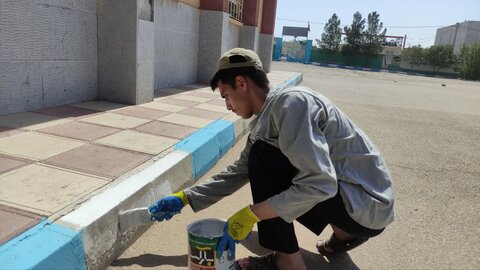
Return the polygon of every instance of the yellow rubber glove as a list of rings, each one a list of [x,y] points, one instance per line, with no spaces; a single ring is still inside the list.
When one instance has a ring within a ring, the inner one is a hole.
[[[189,204],[188,198],[187,197],[183,190],[181,191],[180,191],[176,193],[171,194],[171,196],[174,196],[179,198],[182,202],[184,206]]]
[[[243,240],[246,238],[253,228],[254,224],[260,221],[260,220],[251,210],[249,206],[246,207],[237,212],[233,215],[227,220],[228,228],[228,233],[233,239],[238,241]]]

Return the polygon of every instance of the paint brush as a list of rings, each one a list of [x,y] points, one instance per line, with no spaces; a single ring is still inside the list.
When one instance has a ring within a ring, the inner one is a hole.
[[[120,233],[122,234],[131,228],[136,227],[145,226],[156,221],[151,219],[151,214],[147,207],[141,207],[119,212],[119,225]]]

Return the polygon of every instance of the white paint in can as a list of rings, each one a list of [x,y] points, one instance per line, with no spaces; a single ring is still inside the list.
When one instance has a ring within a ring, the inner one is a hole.
[[[233,258],[229,258],[227,250],[223,251],[221,258],[217,260],[216,256],[218,244],[223,234],[223,232],[226,221],[218,219],[203,219],[190,223],[187,228],[189,248],[188,253],[188,266],[190,270],[231,270],[235,269],[235,254],[233,254]]]

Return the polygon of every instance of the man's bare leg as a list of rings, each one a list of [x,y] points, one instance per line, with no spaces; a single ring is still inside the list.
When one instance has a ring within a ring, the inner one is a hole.
[[[337,227],[332,224],[330,224],[332,228],[335,235],[341,240],[345,242],[347,242],[355,238],[355,236],[346,232],[341,229]],[[332,252],[333,251],[327,244],[324,249],[328,252]]]

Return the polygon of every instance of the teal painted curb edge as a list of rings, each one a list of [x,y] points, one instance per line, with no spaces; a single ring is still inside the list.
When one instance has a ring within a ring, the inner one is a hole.
[[[191,153],[193,168],[192,178],[196,180],[205,174],[208,170],[212,168],[217,161],[232,147],[235,141],[235,131],[234,124],[231,122],[223,120],[217,120],[211,124],[197,131],[188,137],[184,139],[175,145],[176,150]]]
[[[291,79],[285,81],[278,86],[281,90],[285,89],[285,88],[297,85],[301,82],[303,78],[303,74],[300,73]]]
[[[0,246],[0,269],[77,269],[81,270],[86,269],[86,264],[83,244],[82,239],[82,233],[61,225],[52,223],[48,220],[43,221],[15,238]]]

